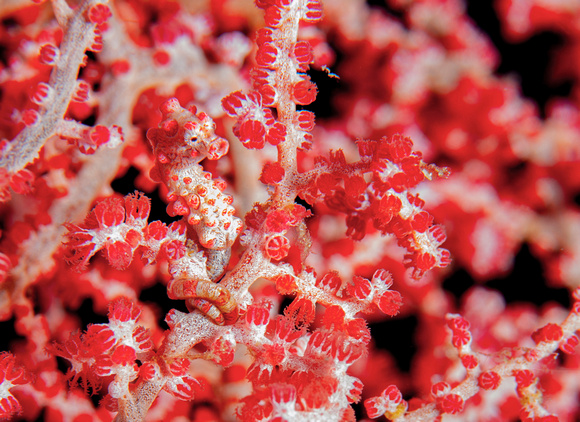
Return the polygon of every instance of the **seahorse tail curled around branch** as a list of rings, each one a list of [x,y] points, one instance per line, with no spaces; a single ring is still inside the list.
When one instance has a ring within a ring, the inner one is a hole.
[[[186,299],[186,304],[190,310],[196,309],[208,317],[218,325],[225,325],[234,323],[237,319],[238,315],[238,307],[231,295],[228,289],[218,284],[204,280],[198,280],[183,279],[173,281],[169,287],[168,291],[171,299]]]

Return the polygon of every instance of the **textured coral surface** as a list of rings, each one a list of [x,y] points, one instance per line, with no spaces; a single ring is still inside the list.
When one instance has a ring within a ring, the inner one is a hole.
[[[574,0],[181,0],[0,0],[0,420],[65,422],[114,421],[347,421],[376,419],[398,421],[580,421],[580,135],[580,4]]]

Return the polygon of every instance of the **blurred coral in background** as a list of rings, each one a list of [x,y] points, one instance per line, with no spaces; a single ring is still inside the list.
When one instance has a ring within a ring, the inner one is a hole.
[[[427,0],[159,0],[0,0],[0,419],[34,421],[349,421],[370,419],[468,421],[577,421],[580,417],[580,126],[580,4],[573,0],[499,0],[493,1]]]

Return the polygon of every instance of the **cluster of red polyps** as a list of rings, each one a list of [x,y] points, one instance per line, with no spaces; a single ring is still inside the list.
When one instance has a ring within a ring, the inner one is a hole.
[[[0,6],[0,330],[7,333],[0,342],[0,419],[63,421],[351,421],[367,417],[393,420],[574,421],[580,413],[580,362],[577,351],[580,322],[580,213],[576,204],[580,186],[580,119],[576,71],[563,63],[577,55],[579,7],[573,2],[497,1],[498,15],[509,40],[522,40],[541,30],[558,31],[564,42],[551,76],[572,80],[572,95],[546,104],[546,118],[519,90],[515,78],[496,75],[500,54],[467,14],[461,0],[386,0],[378,8],[356,0],[209,0],[204,2],[125,0],[34,1],[10,0]],[[542,298],[531,304],[529,279],[505,280],[499,291],[484,284],[508,273],[524,243],[543,267]],[[556,291],[565,292],[559,303],[550,300]],[[471,276],[459,283],[457,273]]]

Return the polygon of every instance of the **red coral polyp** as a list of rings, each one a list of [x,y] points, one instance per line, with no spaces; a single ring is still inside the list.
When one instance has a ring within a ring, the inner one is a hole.
[[[380,310],[387,315],[394,316],[398,314],[402,305],[403,305],[403,300],[402,296],[399,292],[391,290],[387,290],[375,301]]]
[[[493,390],[497,389],[500,385],[502,380],[499,374],[493,371],[488,371],[481,374],[478,379],[478,383],[480,387],[486,390]]]
[[[464,402],[463,398],[457,394],[449,394],[444,396],[440,403],[440,408],[443,413],[452,414],[457,414],[463,410]]]
[[[95,24],[100,25],[104,24],[112,15],[111,11],[107,5],[103,3],[96,3],[90,7],[87,13],[87,17],[90,22]]]
[[[108,243],[106,247],[106,255],[109,262],[114,268],[121,270],[126,269],[130,264],[133,258],[133,249],[130,244],[124,241],[115,241],[117,242]]]
[[[99,202],[93,211],[95,217],[98,222],[100,227],[104,228],[116,226],[124,222],[125,218],[125,211],[124,202],[118,198],[110,198],[104,201]]]
[[[293,97],[297,104],[302,105],[306,105],[310,104],[315,101],[317,93],[317,86],[308,79],[310,78],[306,78],[294,84],[292,93]]]
[[[556,324],[550,323],[532,333],[532,338],[536,343],[547,342],[551,342],[558,341],[562,338],[563,334],[562,328]]]
[[[285,170],[279,163],[275,162],[276,163],[267,163],[265,164],[260,177],[260,181],[265,184],[272,185],[279,183],[284,178],[285,174]]]
[[[124,297],[118,299],[109,306],[108,317],[111,321],[123,322],[136,321],[139,317],[142,311],[133,302],[126,298]]]
[[[275,260],[281,260],[287,256],[290,249],[290,242],[285,236],[280,234],[270,236],[265,243],[265,253],[268,258]]]
[[[238,136],[240,140],[247,148],[254,149],[259,149],[264,146],[265,140],[266,131],[263,124],[261,122],[254,120],[247,120],[240,125],[238,129]]]

